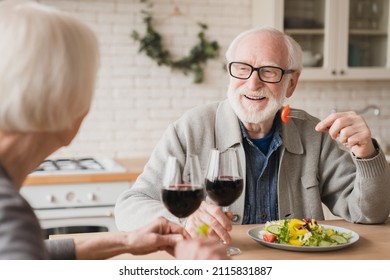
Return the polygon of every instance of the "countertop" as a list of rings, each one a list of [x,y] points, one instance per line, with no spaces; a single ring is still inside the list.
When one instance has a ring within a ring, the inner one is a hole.
[[[27,177],[23,185],[27,185],[31,186],[36,185],[55,184],[76,183],[101,182],[129,181],[135,181],[136,179],[142,171],[148,159],[146,158],[129,158],[125,159],[115,159],[115,161],[123,166],[126,170],[125,172],[105,173],[92,174],[58,175],[51,175],[37,176],[31,175]]]

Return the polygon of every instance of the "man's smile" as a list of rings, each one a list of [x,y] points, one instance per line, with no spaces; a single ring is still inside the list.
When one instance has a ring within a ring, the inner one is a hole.
[[[257,101],[263,100],[267,97],[261,96],[252,96],[244,95],[247,99],[255,101]]]

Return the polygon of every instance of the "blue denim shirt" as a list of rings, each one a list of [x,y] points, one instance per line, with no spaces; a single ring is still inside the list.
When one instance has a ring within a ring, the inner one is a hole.
[[[244,126],[241,122],[240,124],[241,130],[243,137],[243,144],[245,152],[246,164],[246,182],[245,205],[243,224],[253,224],[264,223],[267,221],[279,219],[278,214],[277,183],[279,160],[278,148],[283,144],[280,132],[280,122],[277,114],[271,131],[272,137],[269,142],[269,147],[265,149],[262,146],[262,150],[266,151],[266,154],[262,152],[256,144],[250,139]]]

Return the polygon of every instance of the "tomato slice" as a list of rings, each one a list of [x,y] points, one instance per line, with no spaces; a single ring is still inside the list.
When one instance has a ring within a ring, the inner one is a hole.
[[[290,106],[288,103],[283,109],[281,114],[281,118],[284,123],[288,123],[290,118]]]
[[[271,234],[264,234],[263,236],[263,240],[267,242],[271,242],[271,243],[276,241],[277,237],[275,235]]]

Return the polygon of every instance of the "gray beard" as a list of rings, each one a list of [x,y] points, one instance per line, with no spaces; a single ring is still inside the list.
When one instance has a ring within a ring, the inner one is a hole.
[[[272,98],[272,95],[268,91],[263,89],[259,91],[253,92],[249,91],[245,86],[241,87],[236,90],[231,90],[230,85],[227,93],[229,102],[233,110],[242,123],[249,123],[258,124],[270,119],[273,119],[278,110],[282,107],[286,98],[283,93],[279,99]],[[245,95],[250,95],[250,93],[254,95],[268,97],[268,103],[265,109],[260,111],[254,109],[250,107],[245,109],[240,102],[239,97]]]

